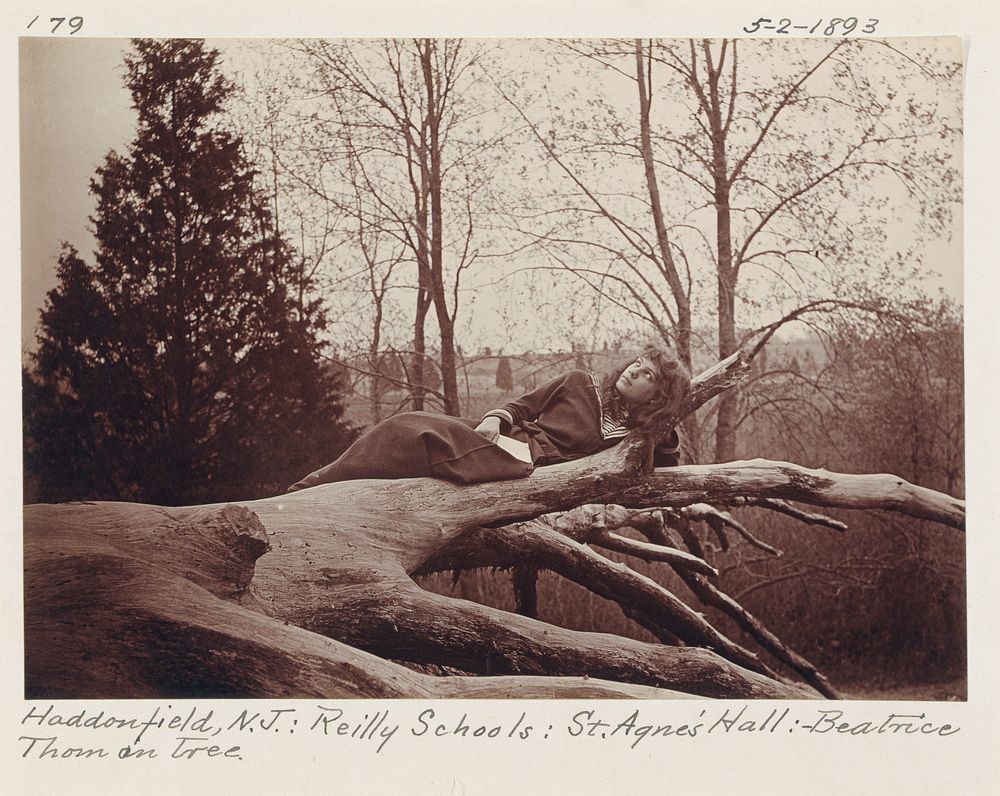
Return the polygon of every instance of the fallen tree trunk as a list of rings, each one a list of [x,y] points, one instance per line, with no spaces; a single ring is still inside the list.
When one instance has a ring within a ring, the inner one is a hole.
[[[127,529],[102,526],[92,514],[86,526],[48,521],[46,507],[29,507],[25,564],[26,698],[270,697],[484,697],[527,698],[545,696],[644,698],[687,695],[658,688],[586,678],[490,677],[431,677],[239,605],[232,585],[253,575],[253,558],[232,557],[226,570],[207,578],[205,570],[176,571],[179,557],[162,555],[179,543],[194,543],[196,562],[207,548],[245,545],[252,550],[266,551],[266,540],[250,512],[209,514],[204,523],[173,525],[181,533],[161,546],[140,525]],[[147,506],[151,526],[162,532],[165,512]],[[211,526],[225,525],[230,533],[216,536]]]
[[[280,525],[267,534],[254,513],[236,506],[174,509],[117,502],[25,507],[25,590],[26,696],[33,698],[166,697],[255,697],[612,696],[636,698],[673,696],[675,691],[703,695],[784,698],[806,696],[802,690],[741,669],[709,651],[644,644],[603,634],[574,632],[420,590],[399,567],[340,570],[333,559],[325,569],[326,599],[313,606],[313,615],[292,623],[251,585],[256,554],[287,544]],[[486,674],[511,671],[536,677],[434,678],[393,663],[386,658],[447,663]],[[367,653],[304,628],[319,625],[383,656]],[[576,668],[581,676],[538,677],[544,673],[566,674]]]
[[[807,479],[789,484],[787,464],[754,462],[750,478],[734,465],[677,468],[651,474],[641,486],[624,487],[608,471],[610,457],[544,469],[522,482],[461,487],[424,478],[404,482],[348,482],[232,507],[213,506],[172,509],[125,503],[84,503],[26,507],[26,635],[29,691],[52,694],[73,684],[88,696],[126,695],[134,687],[145,696],[176,693],[183,687],[221,695],[236,692],[265,696],[316,693],[295,677],[273,681],[251,674],[265,668],[259,646],[245,640],[266,637],[255,622],[316,631],[387,657],[452,664],[483,673],[545,673],[618,679],[713,696],[804,696],[801,690],[733,664],[711,651],[651,645],[565,630],[476,605],[422,592],[406,575],[484,521],[499,522],[588,500],[616,500],[638,506],[702,502],[712,493],[809,498],[828,506],[833,494],[841,505],[883,507],[887,500],[871,489],[861,497],[830,486],[839,476],[827,473],[819,490]],[[231,668],[215,669],[196,655],[183,667],[171,654],[192,658],[192,649],[217,658],[230,645],[238,649],[248,671],[238,677]],[[396,673],[384,678],[415,694],[429,691]],[[950,518],[961,511],[960,502],[941,495],[939,513]],[[390,685],[358,684],[356,695],[390,694]],[[151,636],[177,639],[161,653],[149,652]],[[64,592],[59,584],[75,581],[96,590]],[[258,560],[251,580],[247,563],[268,545],[271,549]],[[108,693],[99,686],[110,682],[132,684]],[[87,650],[89,664],[67,651]],[[220,605],[208,611],[203,604],[209,595]],[[66,624],[71,616],[85,616],[85,624]],[[93,670],[92,691],[81,673]],[[564,495],[563,483],[573,484],[573,498]],[[191,598],[195,587],[205,590],[205,598]],[[316,680],[339,693],[331,679]],[[143,664],[142,677],[128,668]],[[574,693],[564,683],[558,694]],[[285,664],[300,656],[289,652]]]
[[[650,470],[651,452],[657,433],[635,433],[614,449],[578,461],[541,468],[523,480],[462,486],[430,479],[341,482],[244,504],[170,508],[124,503],[82,503],[25,507],[26,679],[29,695],[45,696],[440,696],[444,695],[649,696],[681,691],[705,696],[791,698],[813,695],[806,688],[781,681],[753,655],[724,637],[659,585],[553,531],[535,535],[530,545],[546,559],[533,562],[582,580],[667,637],[679,636],[698,647],[677,647],[570,630],[421,590],[409,576],[427,563],[459,548],[466,533],[496,534],[494,560],[509,555],[517,539],[498,527],[590,503],[617,503],[632,508],[671,507],[741,498],[781,498],[828,506],[888,509],[963,527],[963,502],[888,476],[841,475],[764,461]],[[662,419],[669,425],[739,378],[744,366],[736,354],[697,379],[680,415]],[[429,678],[390,661],[440,664],[491,678]],[[553,677],[523,681],[491,677],[510,674]],[[688,555],[683,565],[699,565]]]

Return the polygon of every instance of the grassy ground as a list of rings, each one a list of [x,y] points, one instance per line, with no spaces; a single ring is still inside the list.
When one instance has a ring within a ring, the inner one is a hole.
[[[967,680],[963,678],[947,682],[894,686],[888,686],[884,684],[868,683],[838,684],[846,699],[863,700],[929,701],[965,701],[967,697]]]

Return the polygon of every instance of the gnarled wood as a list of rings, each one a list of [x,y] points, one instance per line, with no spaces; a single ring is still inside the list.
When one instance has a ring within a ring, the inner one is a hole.
[[[226,520],[224,532],[255,539],[260,527],[257,517],[240,507],[172,509],[134,504],[96,503],[27,507],[25,532],[26,690],[29,697],[360,696],[670,696],[672,691],[641,686],[673,682],[684,692],[731,696],[796,697],[803,692],[734,666],[711,652],[641,644],[604,635],[566,631],[505,613],[423,592],[398,568],[328,571],[332,586],[321,609],[293,624],[249,607],[261,604],[229,589],[234,571],[248,575],[247,558],[234,544],[232,571],[199,552],[202,535],[214,548],[221,518]],[[424,675],[304,629],[304,625],[323,626],[384,655],[418,661],[436,659],[439,654],[470,671],[529,673],[533,678],[437,678]],[[545,678],[536,675],[575,669],[587,677]],[[638,684],[601,682],[601,674]]]
[[[783,500],[767,498],[754,498],[738,498],[733,502],[733,506],[751,506],[763,508],[792,517],[805,524],[820,525],[841,532],[847,532],[847,525],[826,515],[808,512]]]
[[[83,538],[73,526],[39,528],[39,514],[32,511],[25,561],[26,697],[35,698],[246,697],[250,698],[439,697],[575,697],[659,698],[688,696],[667,689],[578,677],[431,677],[220,598],[206,585],[175,573],[174,568],[138,558],[149,549],[134,536],[125,544],[113,544],[88,532]],[[151,528],[157,519],[147,515]]]
[[[698,598],[706,605],[716,607],[731,618],[763,648],[777,659],[798,673],[820,693],[829,698],[839,698],[840,694],[816,666],[780,639],[755,616],[737,601],[717,587],[699,573],[674,568],[678,575]],[[698,547],[686,516],[672,526],[691,546]],[[667,542],[666,529],[647,528],[650,540],[657,542]]]
[[[839,475],[766,460],[649,471],[651,442],[680,416],[663,417],[657,429],[634,433],[617,447],[586,459],[542,468],[523,480],[462,486],[430,479],[342,482],[233,506],[213,505],[172,509],[125,503],[83,503],[25,508],[25,548],[27,681],[30,694],[49,694],[76,687],[75,695],[408,695],[455,693],[486,695],[492,687],[479,681],[430,681],[344,644],[398,660],[440,663],[479,673],[549,674],[606,678],[712,696],[806,697],[803,689],[780,681],[754,656],[721,635],[657,583],[610,562],[555,528],[533,531],[530,562],[516,552],[523,539],[499,527],[592,503],[617,503],[630,508],[671,507],[743,498],[794,499],[815,505],[888,509],[962,528],[964,503],[890,476]],[[550,567],[608,596],[661,638],[681,637],[714,650],[653,645],[601,634],[571,631],[418,589],[408,575],[459,550],[463,535],[487,534],[495,559]],[[745,368],[739,353],[697,378],[682,411],[689,411],[736,380]],[[545,693],[638,695],[626,687],[561,680]],[[505,680],[497,691],[536,696],[545,685]],[[595,538],[616,543],[606,522]]]

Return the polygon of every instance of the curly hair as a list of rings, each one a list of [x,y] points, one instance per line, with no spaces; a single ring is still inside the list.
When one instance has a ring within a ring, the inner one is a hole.
[[[673,352],[660,345],[650,343],[636,356],[630,358],[605,376],[602,382],[602,393],[605,402],[612,407],[616,407],[625,414],[625,424],[630,427],[643,427],[654,418],[677,409],[690,389],[691,379],[688,369]],[[643,358],[656,372],[656,391],[652,399],[641,406],[629,409],[622,402],[615,385],[625,370],[639,358]]]

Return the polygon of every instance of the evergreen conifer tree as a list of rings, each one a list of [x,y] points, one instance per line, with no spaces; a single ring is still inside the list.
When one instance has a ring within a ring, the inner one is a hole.
[[[344,423],[340,376],[322,363],[318,334],[326,324],[319,303],[297,299],[311,288],[290,247],[277,234],[264,197],[254,189],[254,171],[243,155],[240,139],[221,128],[223,104],[233,89],[217,69],[218,53],[196,40],[136,40],[125,60],[125,80],[138,116],[136,135],[125,156],[110,151],[90,185],[98,205],[92,220],[97,241],[96,264],[90,265],[66,244],[58,262],[58,285],[47,295],[32,368],[24,373],[27,474],[42,501],[94,498],[139,500],[167,505],[250,498],[274,493],[343,450],[354,432]]]

